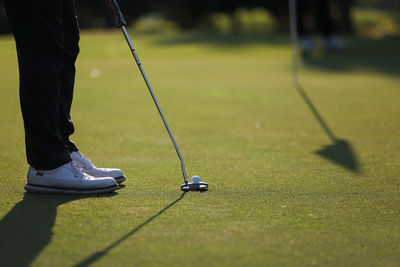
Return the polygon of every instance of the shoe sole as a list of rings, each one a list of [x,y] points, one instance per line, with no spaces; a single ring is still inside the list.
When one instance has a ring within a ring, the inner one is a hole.
[[[125,181],[126,179],[126,177],[122,176],[118,177],[116,177],[114,178],[118,184],[119,184]]]
[[[49,194],[73,194],[77,195],[88,194],[96,194],[109,193],[114,191],[119,188],[118,184],[114,185],[110,187],[94,189],[89,190],[85,189],[76,189],[62,188],[50,187],[34,185],[30,184],[25,184],[24,189],[28,192],[32,193]]]

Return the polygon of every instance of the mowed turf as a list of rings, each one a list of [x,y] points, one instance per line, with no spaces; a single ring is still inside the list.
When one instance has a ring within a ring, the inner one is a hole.
[[[124,40],[120,32],[83,32],[81,38],[81,53],[77,63],[76,87],[72,115],[76,130],[72,138],[81,150],[98,166],[120,167],[127,176],[125,187],[110,195],[94,196],[69,196],[24,194],[27,166],[25,158],[23,124],[19,109],[17,64],[14,44],[11,37],[0,37],[0,128],[0,266],[186,266],[400,266],[400,70],[399,39],[385,40],[348,39],[348,51],[337,53],[316,52],[303,58],[300,76],[303,91],[294,88],[291,81],[290,49],[288,36],[266,37],[191,33],[171,35],[133,35],[133,42],[184,157],[188,175],[200,175],[210,186],[207,193],[192,192],[182,195],[179,188],[183,181],[178,158]]]

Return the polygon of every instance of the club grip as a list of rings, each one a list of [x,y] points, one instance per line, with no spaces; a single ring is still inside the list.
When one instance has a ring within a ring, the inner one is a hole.
[[[122,26],[126,26],[127,24],[118,5],[116,0],[105,0],[106,5],[112,19],[114,23],[117,28],[121,28]]]

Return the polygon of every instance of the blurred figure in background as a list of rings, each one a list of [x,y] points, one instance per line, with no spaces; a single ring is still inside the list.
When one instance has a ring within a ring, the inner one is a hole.
[[[341,50],[345,49],[345,44],[339,38],[335,36],[332,21],[329,10],[329,0],[297,0],[297,18],[298,32],[300,36],[300,42],[301,46],[304,51],[311,51],[314,47],[314,42],[311,37],[310,32],[305,22],[305,16],[310,13],[313,19],[313,23],[317,28],[323,39],[322,44],[325,49],[332,50]]]

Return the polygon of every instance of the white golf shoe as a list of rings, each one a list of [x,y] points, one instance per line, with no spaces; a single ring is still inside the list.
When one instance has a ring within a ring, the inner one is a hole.
[[[99,178],[91,176],[83,172],[73,161],[55,169],[49,170],[37,170],[30,166],[27,177],[27,184],[24,186],[26,191],[34,193],[52,193],[75,194],[91,194],[111,192],[118,189],[118,185],[113,177],[103,177]]]
[[[95,177],[112,177],[118,182],[116,183],[121,183],[126,180],[126,179],[123,173],[120,169],[102,168],[98,168],[91,162],[89,158],[88,158],[78,151],[77,152],[73,152],[71,153],[71,157],[75,164],[83,170],[83,172]]]

